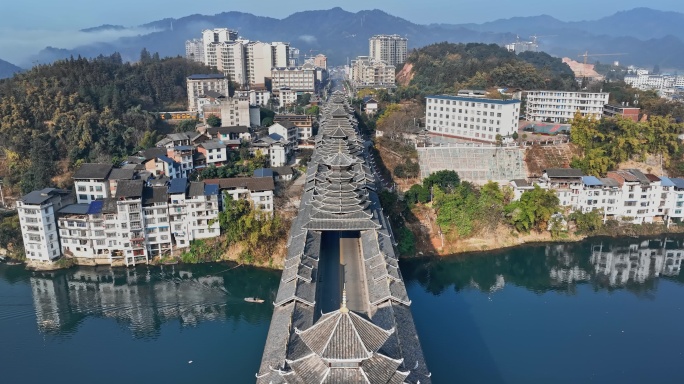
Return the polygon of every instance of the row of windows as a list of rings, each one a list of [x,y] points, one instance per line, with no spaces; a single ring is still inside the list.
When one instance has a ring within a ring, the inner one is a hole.
[[[461,106],[483,108],[488,108],[501,110],[503,106],[494,104],[478,102],[458,101],[458,105]],[[452,105],[457,105],[457,100],[446,100],[442,99],[438,100],[434,99],[428,99],[428,103]]]
[[[501,129],[497,128],[483,126],[481,127],[478,125],[471,125],[469,126],[466,124],[461,125],[460,122],[457,126],[457,128],[468,128],[471,130],[477,130],[477,131],[481,130],[485,132],[489,131],[490,132],[494,132],[499,133]],[[432,127],[433,132],[434,131],[441,132],[454,132],[453,128],[450,129],[446,127]],[[462,132],[470,132],[465,130]],[[460,132],[460,130],[457,131]]]

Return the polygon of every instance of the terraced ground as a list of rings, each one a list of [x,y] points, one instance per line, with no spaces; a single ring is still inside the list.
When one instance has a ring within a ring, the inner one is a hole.
[[[549,168],[562,168],[569,167],[573,157],[580,155],[578,148],[572,144],[568,143],[551,146],[544,146],[534,145],[526,149],[525,158],[525,163],[527,167],[528,177],[537,177],[541,176],[543,170]]]

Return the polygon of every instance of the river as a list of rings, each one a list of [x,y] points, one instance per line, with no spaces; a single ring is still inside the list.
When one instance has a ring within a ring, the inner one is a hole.
[[[684,237],[650,239],[592,240],[579,243],[526,246],[503,251],[432,259],[413,260],[401,263],[417,328],[434,383],[518,383],[639,382],[682,383],[678,370],[684,361],[684,273],[679,271],[684,255]],[[37,273],[2,264],[0,268],[0,373],[3,383],[35,383],[53,381],[112,383],[188,383],[251,383],[258,368],[272,312],[270,303],[277,290],[280,272],[225,264],[191,266],[183,265],[129,269],[81,268],[51,273]],[[266,299],[265,304],[247,303],[242,298],[254,295]]]

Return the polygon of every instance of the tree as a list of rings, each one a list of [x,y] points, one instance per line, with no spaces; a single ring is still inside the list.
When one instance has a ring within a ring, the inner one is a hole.
[[[579,211],[574,211],[569,215],[569,219],[575,223],[576,231],[579,234],[583,234],[588,235],[594,233],[603,227],[603,214],[602,210],[592,210],[586,213]]]
[[[305,114],[309,115],[316,116],[319,114],[319,107],[315,105],[310,107],[305,110]]]
[[[414,184],[409,190],[405,192],[404,197],[407,203],[410,204],[422,203],[426,203],[430,201],[430,191],[421,184]]]
[[[212,114],[206,118],[206,123],[211,127],[220,127],[221,125],[221,119],[215,115]]]
[[[274,118],[268,117],[267,117],[262,120],[261,125],[265,127],[268,127],[274,124],[273,119]]]
[[[554,191],[542,189],[536,184],[534,189],[526,191],[522,194],[520,199],[509,204],[505,208],[505,213],[511,225],[519,232],[526,233],[534,229],[540,232],[547,229],[549,219],[558,209],[559,205],[559,201]]]
[[[146,48],[144,48],[141,50],[140,57],[140,62],[143,63],[148,63],[153,60],[149,52]]]
[[[186,119],[188,120],[183,120],[176,125],[175,131],[178,132],[190,132],[195,131],[196,127],[198,123],[198,120],[192,119]]]
[[[443,190],[448,192],[453,190],[457,186],[460,184],[460,179],[458,175],[455,171],[449,170],[441,170],[431,174],[423,180],[423,185],[429,190],[432,186],[437,186]]]

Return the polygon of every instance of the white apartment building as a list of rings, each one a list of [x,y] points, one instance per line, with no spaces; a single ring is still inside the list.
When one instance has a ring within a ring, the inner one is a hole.
[[[151,257],[168,254],[172,251],[172,240],[169,219],[169,201],[167,191],[167,187],[163,187],[145,187],[143,190],[142,203],[144,222],[145,246],[146,244],[148,255]]]
[[[217,45],[221,43],[233,41],[237,40],[238,35],[236,31],[233,31],[226,28],[218,28],[214,29],[202,30],[202,41],[204,49],[204,61],[205,65],[216,67],[217,65]]]
[[[192,39],[186,41],[185,46],[185,55],[186,59],[197,62],[201,63],[205,63],[204,44],[201,39]]]
[[[608,103],[609,97],[609,93],[603,92],[598,93],[584,92],[554,91],[527,91],[526,115],[528,120],[539,121],[549,121],[557,123],[568,123],[575,115],[575,113],[579,111],[583,117],[590,116],[600,120],[603,113],[603,106]]]
[[[245,54],[244,41],[230,41],[228,42],[223,42],[215,45],[216,55],[216,68],[220,71],[232,81],[242,86],[248,85],[247,64]]]
[[[75,186],[77,201],[79,203],[90,203],[91,201],[100,200],[110,197],[109,175],[112,170],[112,165],[108,164],[84,163],[75,172],[73,177]]]
[[[62,253],[68,257],[87,258],[91,259],[97,264],[111,264],[111,259],[106,237],[104,216],[102,213],[103,201],[96,201],[92,203],[82,203],[67,205],[58,211],[58,226],[59,230]]]
[[[222,166],[228,160],[227,153],[227,148],[225,144],[219,140],[212,140],[201,143],[197,148],[197,151],[203,155],[205,159],[206,166]]]
[[[247,99],[250,105],[262,106],[267,107],[271,98],[271,92],[267,90],[239,90],[235,92],[235,96],[241,99]]]
[[[292,151],[292,146],[288,141],[278,134],[271,134],[271,135],[259,138],[253,142],[250,148],[250,153],[253,155],[260,153],[268,158],[271,167],[279,167],[287,164],[289,155]]]
[[[287,141],[293,149],[297,149],[298,140],[299,138],[298,129],[294,122],[290,121],[281,121],[275,123],[268,128],[269,135],[276,134],[278,135]]]
[[[261,84],[261,85],[265,84],[265,79],[271,76],[271,69],[273,66],[274,61],[273,54],[273,48],[271,44],[257,41],[253,42],[250,42],[245,45],[245,53],[247,76],[248,82],[250,85]]]
[[[215,185],[203,182],[190,182],[186,199],[187,212],[186,221],[186,227],[190,240],[211,238],[216,237],[220,234],[220,225],[218,220],[219,208],[219,188]]]
[[[220,100],[218,104],[210,105],[205,105],[203,108],[205,121],[209,116],[214,115],[221,119],[221,124],[223,127],[236,126],[245,126],[249,127],[251,125],[250,114],[250,104],[248,99],[244,97],[234,97]]]
[[[49,262],[62,256],[57,221],[57,211],[69,204],[73,203],[73,198],[70,191],[52,188],[47,188],[31,192],[16,202],[21,227],[24,246],[27,260],[34,262]]]
[[[144,181],[139,180],[123,180],[119,182],[114,200],[106,200],[103,209],[105,216],[105,225],[109,224],[110,229],[115,229],[115,235],[110,242],[111,259],[122,259],[126,266],[149,262],[149,256],[146,244],[143,209],[142,208]]]
[[[279,107],[284,108],[293,104],[297,102],[298,91],[294,90],[287,87],[283,87],[278,90]]]
[[[353,60],[352,59],[349,78],[353,85],[358,88],[392,88],[396,86],[395,77],[395,66],[391,64],[365,56],[360,56]]]
[[[272,52],[272,67],[288,67],[290,60],[290,47],[289,43],[279,42],[271,42]]]
[[[206,93],[206,92],[211,91],[217,92],[223,95],[229,95],[229,85],[228,78],[222,74],[195,74],[188,77],[186,81],[187,85],[188,107],[189,111],[198,111],[199,108],[198,103],[198,98]]]
[[[271,216],[274,211],[274,193],[275,185],[272,177],[252,177],[248,178],[211,179],[206,179],[204,183],[217,185],[220,190],[228,195],[234,200],[242,199],[250,201],[254,207],[263,211],[268,212]]]
[[[393,35],[375,35],[369,39],[369,57],[375,60],[384,62],[390,65],[395,66],[401,64],[406,61],[408,51],[407,44],[407,38],[395,34]]]
[[[276,67],[271,70],[272,89],[277,90],[284,88],[288,88],[300,92],[315,92],[316,88],[316,69],[311,65],[306,64],[301,67]]]
[[[440,95],[426,96],[426,114],[425,119],[428,132],[435,134],[479,141],[490,142],[496,142],[496,136],[507,137],[518,131],[520,110],[520,100],[506,100]]]

